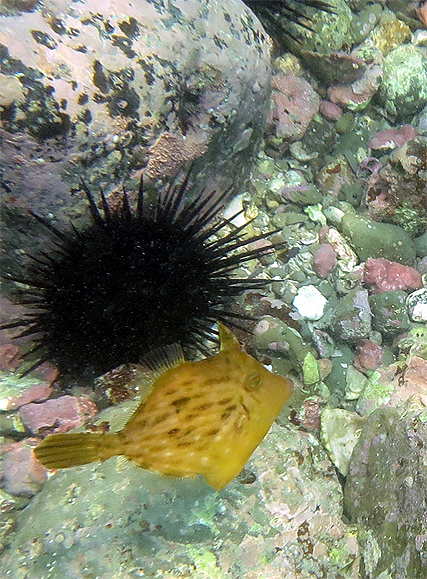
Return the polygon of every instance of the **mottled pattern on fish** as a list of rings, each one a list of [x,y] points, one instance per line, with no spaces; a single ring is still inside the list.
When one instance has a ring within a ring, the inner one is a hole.
[[[49,468],[59,468],[108,458],[118,454],[125,456],[143,468],[163,474],[181,477],[203,475],[208,483],[217,489],[222,488],[237,475],[267,432],[291,393],[292,381],[270,372],[252,357],[240,349],[238,342],[227,328],[220,326],[221,351],[216,356],[195,362],[182,362],[178,366],[167,369],[156,381],[150,394],[140,405],[123,430],[118,433],[99,433],[52,435],[46,438],[36,450],[36,457]]]

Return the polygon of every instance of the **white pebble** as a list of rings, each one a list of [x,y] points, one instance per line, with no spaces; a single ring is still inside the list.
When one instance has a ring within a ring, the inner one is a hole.
[[[243,193],[233,198],[223,212],[223,218],[228,219],[234,216],[238,212],[243,210]],[[239,216],[232,220],[232,224],[237,227],[244,225],[248,221],[243,212]]]
[[[312,285],[300,287],[293,301],[294,306],[302,317],[309,320],[318,320],[323,316],[325,307],[327,300],[319,290]]]

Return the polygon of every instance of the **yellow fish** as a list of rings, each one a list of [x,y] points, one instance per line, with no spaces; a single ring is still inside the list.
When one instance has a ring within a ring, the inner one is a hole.
[[[141,467],[161,474],[179,477],[193,477],[199,474],[216,490],[222,489],[240,472],[253,452],[267,433],[292,391],[292,381],[272,373],[256,360],[240,348],[238,341],[230,330],[219,323],[220,353],[199,361],[184,361],[182,352],[177,361],[165,363],[166,369],[157,377],[151,390],[122,430],[118,432],[52,434],[44,439],[35,450],[36,457],[47,468],[64,468],[107,459],[116,455],[123,455]]]

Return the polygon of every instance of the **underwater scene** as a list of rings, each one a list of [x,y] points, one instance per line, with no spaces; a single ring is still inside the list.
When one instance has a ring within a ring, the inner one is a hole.
[[[0,261],[0,579],[426,579],[427,573],[427,0],[1,0],[0,5]]]

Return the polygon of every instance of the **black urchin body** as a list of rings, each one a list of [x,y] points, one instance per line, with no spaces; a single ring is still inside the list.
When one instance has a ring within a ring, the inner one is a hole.
[[[45,361],[53,362],[62,374],[81,375],[85,373],[99,375],[124,363],[136,363],[151,349],[178,342],[184,347],[194,347],[202,351],[206,339],[216,339],[212,326],[217,320],[233,327],[244,316],[236,315],[231,309],[235,297],[248,289],[261,288],[266,280],[236,278],[231,274],[244,262],[271,252],[273,245],[252,249],[248,245],[269,235],[245,236],[246,225],[227,233],[231,220],[218,218],[225,195],[219,196],[214,192],[190,202],[184,202],[188,177],[179,185],[175,184],[160,194],[155,206],[145,206],[141,184],[136,210],[132,209],[124,191],[122,207],[112,210],[102,193],[103,213],[99,212],[89,189],[83,185],[89,201],[92,221],[85,229],[62,231],[40,216],[31,214],[52,233],[55,250],[32,256],[25,275],[8,275],[4,277],[29,286],[20,302],[33,308],[29,315],[4,327],[26,327],[21,334],[36,337],[29,356],[38,356],[26,373]]]
[[[299,42],[298,38],[285,28],[281,18],[299,25],[309,30],[312,30],[310,23],[311,19],[310,13],[306,9],[311,9],[334,13],[332,7],[326,2],[322,0],[243,0],[259,17],[274,36],[274,31],[279,31],[281,39],[283,40],[290,36],[294,41]]]

